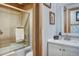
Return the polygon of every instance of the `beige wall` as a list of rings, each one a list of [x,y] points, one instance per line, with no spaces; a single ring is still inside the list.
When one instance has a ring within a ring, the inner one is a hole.
[[[21,12],[16,11],[9,9],[1,8],[0,6],[0,29],[3,33],[4,34],[0,35],[0,47],[5,46],[11,42],[15,42],[15,28],[19,26],[21,26]]]

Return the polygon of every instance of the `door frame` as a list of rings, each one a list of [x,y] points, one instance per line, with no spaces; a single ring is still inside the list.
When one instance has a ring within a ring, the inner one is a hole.
[[[33,29],[32,33],[33,31],[32,36],[32,43],[33,55],[36,56],[42,56],[42,24],[41,26],[42,22],[40,18],[40,12],[39,14],[40,10],[40,6],[39,3],[34,3],[33,6]]]

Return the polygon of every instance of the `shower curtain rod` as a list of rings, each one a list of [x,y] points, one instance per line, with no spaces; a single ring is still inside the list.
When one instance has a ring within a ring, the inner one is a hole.
[[[0,2],[0,6],[1,5],[14,9],[22,12],[26,12],[26,10],[21,9],[10,5],[2,3],[2,5]]]

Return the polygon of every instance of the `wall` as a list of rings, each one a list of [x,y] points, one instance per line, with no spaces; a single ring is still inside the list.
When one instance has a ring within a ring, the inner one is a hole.
[[[50,9],[45,6],[46,5],[40,4],[40,9],[41,11],[40,16],[42,16],[42,46],[43,50],[42,51],[43,55],[47,55],[47,41],[49,38],[53,38],[53,37],[56,32],[56,22],[54,25],[50,25],[49,22],[49,11],[56,12],[55,10],[56,8],[56,4],[52,4],[52,8]]]
[[[47,55],[47,41],[49,38],[53,38],[53,35],[58,34],[59,32],[63,32],[61,33],[64,34],[64,6],[67,6],[68,8],[72,7],[70,8],[77,7],[79,6],[79,4],[75,4],[69,3],[70,4],[66,3],[62,4],[64,3],[54,3],[53,2],[52,7],[51,9],[48,8],[42,4],[40,4],[40,9],[41,11],[40,15],[42,16],[42,45],[43,51],[43,55]],[[55,13],[55,25],[50,25],[49,22],[49,11],[51,11]],[[70,6],[69,7],[69,5],[70,5]]]
[[[27,21],[27,19],[29,15],[27,12],[21,13],[22,17],[20,18],[22,19],[21,22],[21,26],[24,27]]]
[[[47,55],[47,40],[51,38],[54,38],[52,37],[60,32],[62,32],[63,34],[64,30],[64,24],[63,26],[64,22],[64,19],[63,21],[64,17],[63,14],[64,16],[64,5],[66,4],[58,3],[53,3],[51,9],[47,8],[45,5],[41,4],[40,3],[40,7],[41,13],[40,14],[42,17],[42,45],[43,51],[43,55]],[[49,22],[49,11],[51,11],[55,13],[55,25],[50,25]]]
[[[62,34],[66,34],[64,32],[64,6],[68,8],[68,9],[72,8],[76,8],[79,7],[79,4],[77,3],[63,3],[65,4],[61,3],[56,3],[56,34],[59,34],[57,33],[62,32]],[[76,33],[74,32],[79,33],[78,29],[77,31],[78,27],[77,25],[76,27],[74,26],[75,27],[71,28],[75,30],[72,30],[73,33]],[[75,15],[73,18],[74,20]],[[78,23],[79,23],[79,22],[75,22]],[[75,29],[73,28],[77,28]],[[77,9],[77,11],[78,11],[78,10]]]
[[[67,3],[62,4],[64,3],[57,3],[56,6],[57,4],[56,9],[56,33],[58,34],[60,31],[63,35],[64,33],[64,6],[67,5],[71,5]]]
[[[63,4],[57,3],[56,6],[56,34],[59,34],[57,33],[62,32],[62,18],[63,20],[62,15],[63,15],[62,12],[63,10],[61,5]]]
[[[3,33],[4,34],[0,35],[0,47],[3,47],[9,45],[12,41],[12,43],[15,42],[15,28],[21,25],[20,21],[21,19],[20,15],[21,17],[21,13],[17,11],[11,10],[12,9],[2,8],[0,6],[0,29]]]
[[[33,14],[32,9],[26,11],[28,12],[25,13],[16,11],[11,9],[0,7],[0,19],[1,17],[0,22],[0,29],[3,33],[4,34],[0,35],[0,47],[3,47],[9,45],[12,41],[12,43],[16,41],[15,32],[16,27],[22,26],[23,27],[24,27],[28,17],[28,13],[30,13],[30,18],[29,16],[30,25],[29,23],[30,27],[29,33],[30,31],[29,35],[30,33],[29,37],[30,36],[29,38],[31,39],[30,42],[31,42],[30,45],[32,42],[32,12]],[[28,33],[28,30],[27,31]]]

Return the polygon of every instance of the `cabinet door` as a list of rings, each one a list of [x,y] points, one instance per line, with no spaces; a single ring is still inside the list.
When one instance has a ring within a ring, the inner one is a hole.
[[[61,46],[49,43],[48,44],[48,56],[61,56],[62,54]]]
[[[71,47],[65,47],[65,49],[63,51],[63,56],[79,56],[79,48]]]

